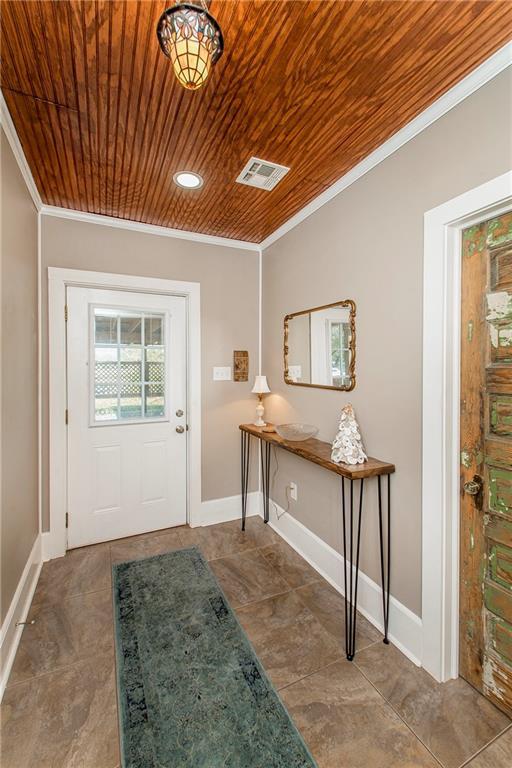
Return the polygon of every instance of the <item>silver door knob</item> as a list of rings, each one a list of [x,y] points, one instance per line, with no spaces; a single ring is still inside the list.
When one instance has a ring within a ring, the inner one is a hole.
[[[179,409],[176,412],[176,416],[178,417],[182,417],[184,414],[183,410]]]
[[[176,432],[180,434],[184,433],[185,430],[183,426],[177,426],[176,428]]]
[[[483,481],[481,477],[477,475],[475,475],[472,480],[468,481],[463,484],[463,488],[465,492],[469,495],[474,496],[478,495],[481,491],[483,487]]]

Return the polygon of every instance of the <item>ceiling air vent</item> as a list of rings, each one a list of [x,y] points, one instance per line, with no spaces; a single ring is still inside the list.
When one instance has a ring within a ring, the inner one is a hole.
[[[290,169],[287,167],[252,157],[248,162],[236,180],[236,182],[261,189],[272,190],[286,174]]]

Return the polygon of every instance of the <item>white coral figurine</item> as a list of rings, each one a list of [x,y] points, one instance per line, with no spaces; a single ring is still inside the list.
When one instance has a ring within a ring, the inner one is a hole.
[[[367,460],[367,456],[365,452],[359,428],[352,405],[348,404],[342,410],[339,425],[338,432],[333,442],[331,457],[332,461],[336,463],[345,463],[351,465],[363,463]]]

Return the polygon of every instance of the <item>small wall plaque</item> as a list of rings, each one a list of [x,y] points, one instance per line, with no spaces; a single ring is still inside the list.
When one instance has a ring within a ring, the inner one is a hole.
[[[234,382],[248,382],[249,366],[249,356],[247,351],[234,351],[233,378]]]

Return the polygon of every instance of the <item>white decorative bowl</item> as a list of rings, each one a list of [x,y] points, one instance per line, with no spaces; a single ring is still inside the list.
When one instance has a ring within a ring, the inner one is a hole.
[[[290,441],[303,441],[315,436],[318,432],[318,428],[312,425],[299,423],[292,423],[290,424],[275,425],[276,432],[284,439]]]

